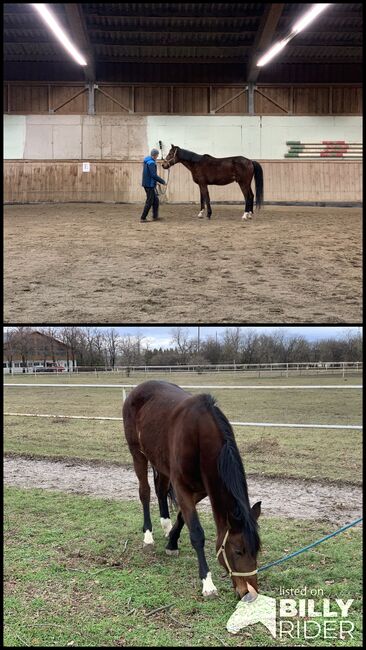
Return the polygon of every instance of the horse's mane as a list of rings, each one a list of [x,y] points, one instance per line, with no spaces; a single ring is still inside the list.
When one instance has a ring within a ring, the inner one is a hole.
[[[235,504],[235,508],[232,514],[242,528],[250,554],[255,557],[260,548],[260,541],[258,531],[258,524],[251,511],[248,494],[247,482],[241,457],[235,440],[234,433],[230,424],[226,417],[218,407],[215,399],[210,395],[206,394],[200,396],[206,407],[213,416],[224,438],[224,444],[220,452],[218,459],[218,472],[230,494],[234,497]]]
[[[179,149],[180,159],[183,160],[191,162],[199,162],[203,157],[204,156],[191,151],[183,149],[179,147]]]

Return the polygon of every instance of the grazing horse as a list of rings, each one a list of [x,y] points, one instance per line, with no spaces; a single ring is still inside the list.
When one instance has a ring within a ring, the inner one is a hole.
[[[245,208],[242,220],[252,219],[254,195],[250,185],[254,176],[256,187],[256,207],[259,209],[263,202],[263,171],[261,166],[258,162],[239,156],[220,158],[216,158],[207,154],[201,155],[181,148],[172,144],[170,150],[162,164],[164,169],[168,169],[179,161],[191,172],[194,182],[199,185],[201,198],[201,210],[197,217],[202,218],[204,213],[205,203],[207,208],[207,216],[210,220],[212,212],[207,185],[225,185],[236,181],[239,185],[245,200]]]
[[[185,522],[189,530],[191,543],[197,554],[203,596],[217,596],[217,590],[212,580],[204,552],[205,536],[196,509],[196,504],[209,495],[216,526],[217,536],[216,547],[218,559],[230,576],[237,595],[241,598],[249,591],[258,590],[257,579],[257,555],[260,548],[257,520],[260,514],[260,501],[250,508],[245,473],[232,428],[226,417],[216,405],[213,397],[206,394],[193,396],[174,384],[150,380],[142,383],[130,392],[123,405],[123,418],[125,435],[133,460],[135,471],[139,481],[139,494],[143,509],[143,519],[144,547],[152,549],[154,544],[150,514],[150,487],[148,481],[148,461],[153,467],[155,488],[159,504],[161,526],[168,540],[165,552],[169,555],[178,555],[178,540]],[[169,492],[173,494],[178,507],[177,519],[173,527],[170,519],[167,497]]]

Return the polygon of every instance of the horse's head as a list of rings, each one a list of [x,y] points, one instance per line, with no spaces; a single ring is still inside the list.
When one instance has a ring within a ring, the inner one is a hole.
[[[164,160],[162,164],[163,169],[168,169],[179,161],[177,158],[177,151],[180,148],[172,144],[170,150]]]
[[[253,537],[253,539],[249,539],[249,534],[244,533],[240,526],[232,526],[224,532],[224,536],[217,546],[217,556],[219,561],[226,570],[231,578],[236,593],[241,598],[247,593],[254,590],[258,593],[257,568],[257,556],[259,549],[259,539],[256,533]],[[261,511],[261,502],[257,502],[251,509],[254,522],[258,519]]]

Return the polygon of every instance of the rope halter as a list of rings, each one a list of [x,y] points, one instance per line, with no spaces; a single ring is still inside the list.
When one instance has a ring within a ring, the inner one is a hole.
[[[232,571],[228,561],[225,549],[225,545],[228,538],[229,533],[229,529],[228,529],[225,535],[222,543],[217,553],[216,552],[216,556],[218,559],[220,555],[222,552],[224,560],[229,573],[229,576],[250,576],[255,575],[258,571],[258,569],[253,570],[255,571],[245,573]]]
[[[168,168],[169,170],[171,166],[177,162],[175,159],[176,157],[178,147],[176,147],[174,151],[174,154],[172,159],[168,161],[165,159],[163,160],[169,164],[169,168]]]

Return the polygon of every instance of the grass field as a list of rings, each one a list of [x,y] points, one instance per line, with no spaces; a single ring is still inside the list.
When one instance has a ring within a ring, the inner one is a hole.
[[[215,558],[215,532],[211,515],[200,514],[206,535],[206,553],[214,581],[219,590],[219,599],[206,601],[202,598],[196,558],[185,528],[182,532],[180,558],[166,557],[164,550],[166,541],[158,529],[159,516],[156,507],[152,509],[155,530],[156,550],[150,554],[142,552],[141,513],[139,504],[109,501],[42,491],[7,488],[5,500],[5,647],[45,646],[82,646],[86,647],[141,646],[191,647],[202,646],[320,646],[360,646],[362,594],[361,581],[361,531],[353,528],[279,567],[274,567],[260,574],[260,591],[266,595],[279,598],[280,590],[301,588],[314,589],[318,595],[313,597],[318,610],[324,597],[330,599],[333,611],[336,598],[354,599],[348,618],[355,626],[352,639],[327,638],[305,639],[302,632],[299,637],[274,640],[266,628],[257,623],[234,637],[227,632],[225,626],[237,603],[230,580],[220,578],[223,572]],[[330,531],[325,523],[264,518],[261,522],[262,552],[258,563],[262,565],[319,538]]]
[[[263,475],[347,481],[357,484],[361,483],[362,477],[361,471],[362,439],[361,431],[248,427],[236,426],[235,435],[248,473],[259,473]],[[361,390],[253,390],[197,389],[197,392],[209,392],[217,398],[219,405],[231,421],[361,425]],[[87,421],[6,417],[5,426],[5,451],[9,453],[58,458],[79,458],[85,460],[131,464],[131,458],[123,436],[122,423],[110,421]],[[121,417],[122,388],[63,388],[41,387],[45,383],[136,384],[146,379],[141,374],[127,378],[118,373],[87,374],[69,376],[33,375],[6,377],[6,383],[26,382],[30,387],[5,389],[5,412]],[[250,378],[238,373],[173,374],[149,374],[149,378],[169,380],[182,385],[334,385],[353,385],[362,383],[360,376],[336,377],[280,377]]]

